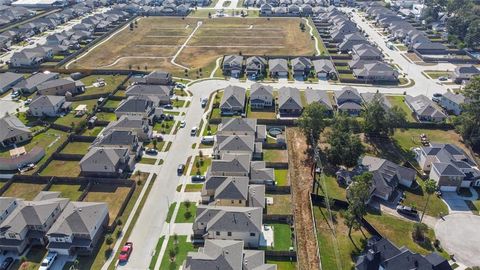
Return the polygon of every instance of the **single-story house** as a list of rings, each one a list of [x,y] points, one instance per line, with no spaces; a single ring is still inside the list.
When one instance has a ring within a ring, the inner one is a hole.
[[[380,61],[376,61],[376,62],[364,64],[362,68],[357,69],[353,69],[353,74],[356,78],[360,80],[364,80],[370,82],[376,82],[380,81],[387,82],[394,82],[398,81],[398,71],[393,68],[389,65]]]
[[[278,92],[278,108],[280,116],[300,116],[303,110],[303,105],[301,100],[300,93],[299,89],[291,87],[281,87]]]
[[[318,59],[320,60],[315,60],[313,61],[313,65],[315,70],[316,76],[320,79],[328,80],[329,79],[336,79],[337,75],[336,70],[332,61],[327,59]]]
[[[468,103],[468,99],[462,94],[456,94],[449,92],[445,92],[442,96],[440,100],[439,105],[443,108],[448,112],[450,112],[456,115],[460,115],[462,111],[462,105],[466,103]]]
[[[457,66],[454,70],[452,79],[457,83],[461,83],[465,81],[469,81],[472,77],[480,75],[480,69],[473,65],[469,65],[465,66]]]
[[[415,97],[408,95],[405,98],[405,102],[412,111],[416,116],[419,121],[434,122],[439,122],[444,121],[448,116],[442,111],[440,107],[427,97],[424,95],[419,95]]]
[[[14,91],[19,91],[23,93],[34,93],[39,85],[47,81],[54,80],[59,78],[59,74],[57,73],[37,73],[24,80],[21,81],[12,87]]]
[[[67,79],[56,79],[54,80],[49,80],[37,85],[37,90],[39,95],[51,95],[64,96],[69,93],[73,95],[84,92],[84,84],[77,84],[75,81]]]

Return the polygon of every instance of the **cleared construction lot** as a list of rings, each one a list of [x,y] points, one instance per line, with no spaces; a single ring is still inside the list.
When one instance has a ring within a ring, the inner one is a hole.
[[[301,31],[300,26],[301,18],[223,18],[209,19],[166,17],[148,17],[138,19],[137,26],[132,30],[128,27],[115,34],[100,45],[90,50],[70,64],[70,68],[132,69],[163,69],[178,75],[183,73],[185,69],[196,70],[202,68],[204,73],[210,72],[215,66],[216,59],[226,54],[261,55],[311,55],[314,51],[314,43],[307,31]]]

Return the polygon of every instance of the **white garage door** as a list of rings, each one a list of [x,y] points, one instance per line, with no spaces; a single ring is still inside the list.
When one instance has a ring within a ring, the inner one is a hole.
[[[458,189],[457,188],[456,186],[441,186],[440,189],[441,191],[450,192],[454,192]]]

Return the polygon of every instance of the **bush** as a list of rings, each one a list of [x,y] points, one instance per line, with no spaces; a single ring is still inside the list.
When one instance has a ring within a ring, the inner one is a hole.
[[[107,245],[111,245],[112,244],[114,240],[112,236],[111,236],[109,233],[106,237],[105,241]]]

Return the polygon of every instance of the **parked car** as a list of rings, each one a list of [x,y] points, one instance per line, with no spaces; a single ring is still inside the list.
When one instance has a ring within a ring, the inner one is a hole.
[[[195,175],[191,177],[191,181],[194,182],[198,182],[205,181],[206,177],[202,175]]]
[[[19,167],[18,169],[20,173],[24,173],[35,168],[35,164],[31,163],[27,163],[29,164],[25,164]]]
[[[443,95],[439,93],[434,93],[432,99],[432,101],[437,102],[437,103],[440,102],[441,99]]]
[[[201,143],[204,144],[213,144],[215,141],[215,136],[204,136],[203,138],[202,136]]]
[[[152,148],[147,148],[145,151],[146,154],[152,155],[156,155],[158,151],[156,149]]]
[[[208,99],[207,98],[203,98],[201,102],[201,107],[204,108],[205,108],[208,102]]]
[[[183,128],[186,126],[186,123],[183,119],[180,123],[180,127]]]
[[[119,260],[120,262],[124,262],[128,261],[129,258],[133,250],[133,243],[131,242],[126,242],[124,246],[123,246],[119,255]]]
[[[39,266],[39,270],[48,270],[53,264],[57,256],[57,253],[55,252],[49,252],[45,258],[43,260],[40,267]]]
[[[32,101],[32,99],[31,98],[27,99],[24,103],[24,105],[29,105]]]
[[[172,104],[167,104],[163,106],[165,107],[163,108],[168,109],[173,109],[173,108]]]
[[[197,127],[193,127],[191,130],[191,136],[196,136],[198,129]]]
[[[399,204],[396,208],[396,209],[398,213],[412,217],[418,217],[418,211],[414,208],[406,206],[400,205]]]
[[[440,81],[447,81],[448,79],[448,77],[446,76],[442,76],[437,79]]]
[[[0,266],[0,270],[8,270],[12,265],[14,261],[15,260],[11,257],[7,257],[1,264]]]
[[[177,174],[179,175],[183,174],[184,170],[185,170],[185,166],[184,164],[180,164],[177,169]]]

